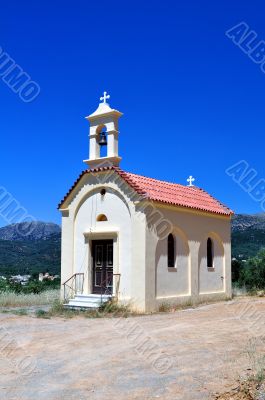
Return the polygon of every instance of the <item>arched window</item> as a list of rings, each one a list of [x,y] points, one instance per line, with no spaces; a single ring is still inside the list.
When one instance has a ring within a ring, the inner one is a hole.
[[[99,222],[104,221],[108,221],[107,217],[105,216],[107,215],[101,214],[97,216],[97,221]]]
[[[211,238],[208,238],[207,241],[207,267],[209,268],[213,268],[214,264],[213,266],[213,242]]]
[[[172,234],[169,234],[168,237],[168,268],[174,268],[175,266],[175,240]]]

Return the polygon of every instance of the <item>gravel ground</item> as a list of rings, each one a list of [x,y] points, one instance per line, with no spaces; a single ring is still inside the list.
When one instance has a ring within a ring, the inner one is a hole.
[[[168,313],[126,318],[106,318],[88,319],[80,317],[69,319],[58,318],[46,319],[8,314],[0,314],[0,399],[17,400],[72,400],[104,400],[111,397],[117,400],[182,399],[186,400],[209,399],[217,392],[224,392],[232,389],[239,375],[243,375],[257,368],[261,359],[264,355],[264,342],[265,300],[257,298],[243,298],[231,301],[201,306],[197,308]]]

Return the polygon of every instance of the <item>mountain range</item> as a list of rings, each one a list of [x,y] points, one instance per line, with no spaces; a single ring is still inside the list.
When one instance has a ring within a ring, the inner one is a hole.
[[[232,257],[239,259],[247,259],[256,255],[261,248],[265,247],[265,213],[261,213],[252,215],[242,214],[235,215],[232,220]]]
[[[37,221],[32,225],[25,223],[13,224],[0,228],[0,275],[15,274],[29,274],[49,271],[52,274],[60,274],[61,238],[61,227],[56,224]],[[232,219],[232,257],[239,259],[245,259],[255,256],[260,249],[265,246],[265,213],[251,215],[243,214],[235,215]]]
[[[238,214],[233,216],[232,221],[232,233],[235,232],[243,232],[246,230],[250,228],[256,230],[265,230],[265,213],[261,213],[252,215],[244,214]]]
[[[49,239],[51,235],[60,234],[61,230],[60,226],[54,223],[49,223],[38,221],[33,221],[31,222],[25,222],[12,224],[4,227],[0,228],[0,240],[21,241],[28,240],[32,241],[39,240],[45,240]]]
[[[56,224],[37,221],[30,225],[24,222],[10,225],[0,228],[0,275],[30,274],[42,272],[48,272],[51,274],[60,274],[61,242],[61,227]]]

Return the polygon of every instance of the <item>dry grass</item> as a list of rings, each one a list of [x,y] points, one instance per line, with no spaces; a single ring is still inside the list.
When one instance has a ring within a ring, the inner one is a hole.
[[[66,318],[80,317],[90,318],[117,317],[121,317],[126,318],[130,316],[141,315],[130,310],[129,306],[119,305],[114,301],[112,301],[105,303],[98,309],[73,309],[65,308],[63,304],[60,300],[55,300],[52,305],[50,309],[47,311],[40,309],[35,312],[36,317],[41,318],[61,317]]]
[[[4,292],[0,293],[0,307],[16,307],[31,306],[48,305],[52,304],[59,299],[60,291],[58,290],[49,290],[38,294],[18,294],[11,292]]]
[[[265,355],[260,352],[257,348],[257,344],[260,339],[256,338],[251,338],[249,341],[245,352],[249,360],[249,366],[248,371],[245,377],[241,377],[238,381],[236,387],[231,390],[231,391],[220,394],[216,394],[214,398],[216,400],[265,400]]]
[[[264,385],[258,381],[257,381],[255,377],[251,378],[248,378],[250,379],[244,381],[238,382],[238,386],[230,391],[220,395],[215,396],[214,399],[217,400],[255,400],[264,399]]]

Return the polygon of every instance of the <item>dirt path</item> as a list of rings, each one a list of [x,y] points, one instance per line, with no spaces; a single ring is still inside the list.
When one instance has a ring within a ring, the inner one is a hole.
[[[248,298],[227,302],[208,305],[172,313],[130,318],[116,319],[101,318],[95,319],[76,318],[68,320],[58,318],[48,319],[39,319],[27,316],[16,316],[9,314],[0,314],[0,399],[17,400],[68,400],[72,399],[85,400],[104,400],[111,398],[118,400],[144,399],[183,400],[210,399],[213,393],[232,388],[239,374],[246,373],[248,368],[252,366],[264,350],[263,335],[265,338],[265,299]]]

